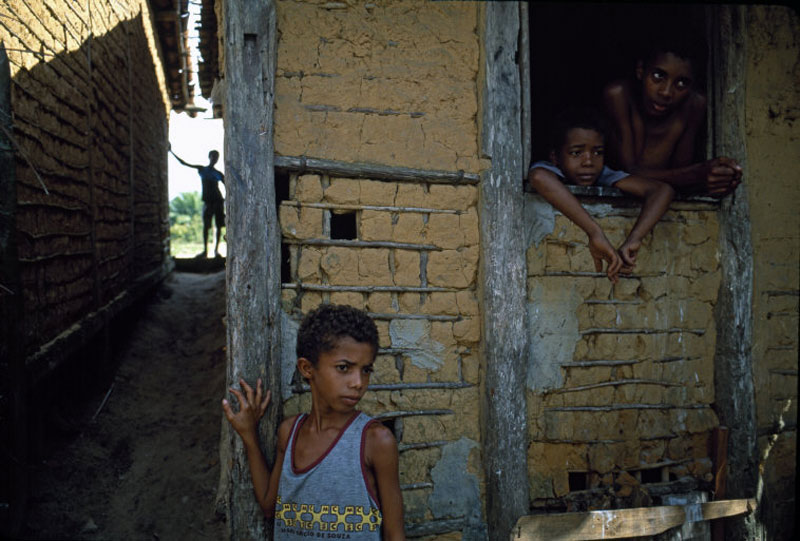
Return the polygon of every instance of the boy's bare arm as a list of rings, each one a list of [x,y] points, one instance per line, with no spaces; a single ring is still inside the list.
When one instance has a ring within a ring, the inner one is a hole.
[[[231,405],[227,400],[223,399],[222,405],[224,413],[227,419],[241,438],[245,449],[256,498],[265,515],[270,516],[274,513],[274,509],[277,490],[277,481],[288,435],[284,435],[285,430],[283,424],[279,430],[279,447],[275,467],[271,471],[260,448],[257,433],[257,426],[258,422],[265,412],[271,398],[271,394],[268,390],[262,399],[261,380],[258,379],[255,392],[244,380],[240,380],[240,386],[244,392],[231,388],[230,391],[236,396],[240,407],[238,412],[234,412]]]
[[[175,154],[170,147],[169,151],[173,154],[173,155],[179,162],[180,163],[185,166],[194,168],[199,170],[204,166],[200,165],[196,165],[188,163]]]
[[[626,267],[633,267],[644,236],[649,233],[667,210],[674,196],[675,190],[670,186],[661,182],[636,176],[629,176],[618,181],[614,186],[621,190],[644,199],[641,211],[637,220],[627,238],[618,251]]]
[[[534,189],[552,205],[582,229],[587,235],[589,239],[589,247],[597,272],[603,272],[603,261],[607,262],[607,276],[612,282],[616,282],[622,263],[616,251],[606,237],[600,226],[592,218],[579,202],[553,172],[541,168],[534,168],[529,174],[529,182]]]
[[[380,423],[372,423],[368,429],[366,437],[366,460],[373,468],[382,514],[382,536],[384,540],[405,540],[402,495],[399,483],[399,459],[396,439],[390,430]]]

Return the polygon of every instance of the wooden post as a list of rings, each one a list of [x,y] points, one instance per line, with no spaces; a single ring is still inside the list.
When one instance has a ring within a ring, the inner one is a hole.
[[[485,4],[483,46],[481,69],[483,75],[481,133],[482,154],[491,159],[491,168],[485,172],[480,184],[481,210],[481,281],[482,286],[484,389],[481,406],[481,419],[487,501],[486,506],[489,539],[506,541],[518,517],[529,513],[529,489],[527,469],[526,366],[526,277],[524,235],[520,234],[524,197],[521,173],[523,158],[520,123],[521,99],[519,68],[516,62],[520,12],[517,3],[490,2]]]
[[[729,426],[727,496],[742,498],[755,496],[758,483],[758,454],[756,408],[752,358],[753,338],[752,328],[753,258],[748,198],[748,175],[745,127],[745,94],[744,75],[746,71],[746,6],[714,6],[709,8],[712,72],[712,124],[714,156],[723,155],[736,159],[744,169],[744,182],[722,202],[719,215],[719,250],[722,276],[715,311],[717,334],[714,362],[715,408],[722,424]],[[753,515],[728,521],[725,528],[732,539],[756,538],[759,527]]]
[[[27,465],[28,441],[27,381],[24,364],[24,320],[23,299],[16,240],[16,164],[11,138],[13,131],[10,95],[11,82],[9,61],[4,46],[0,41],[0,393],[3,397],[0,401],[0,428],[3,459],[0,475],[0,532],[12,537],[18,534],[22,524],[28,492],[28,469]]]
[[[275,9],[272,1],[228,0],[224,4],[225,73],[226,92],[224,100],[227,237],[228,246],[227,263],[227,384],[236,387],[240,377],[252,384],[261,376],[274,396],[260,427],[262,445],[269,463],[273,462],[280,397],[280,246],[274,188],[273,140],[274,79],[276,55],[276,30]],[[227,509],[229,530],[232,539],[263,539],[272,536],[254,497],[248,467],[240,440],[224,420],[221,443],[221,486]]]

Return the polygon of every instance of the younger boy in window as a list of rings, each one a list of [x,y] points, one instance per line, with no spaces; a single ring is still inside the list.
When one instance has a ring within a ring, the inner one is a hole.
[[[533,164],[529,172],[529,182],[534,189],[556,208],[587,233],[589,244],[589,249],[598,273],[603,271],[603,260],[607,263],[606,273],[611,282],[616,282],[619,272],[629,272],[633,269],[642,240],[666,211],[674,195],[674,190],[668,185],[661,182],[613,170],[604,165],[605,133],[602,118],[592,109],[573,109],[564,112],[556,119],[549,162],[540,161]],[[599,224],[595,222],[573,194],[566,188],[565,183],[586,186],[613,186],[623,191],[644,199],[641,213],[627,238],[617,251],[610,243]]]
[[[258,445],[256,427],[270,400],[270,392],[263,397],[259,378],[255,391],[244,380],[240,380],[241,390],[231,389],[241,408],[235,413],[227,399],[222,401],[225,416],[243,440],[257,501],[266,515],[274,518],[274,540],[288,540],[315,537],[359,539],[404,539],[402,497],[399,483],[397,442],[389,429],[354,408],[367,390],[378,347],[378,334],[374,322],[362,311],[343,305],[323,305],[306,315],[301,325],[297,337],[297,369],[310,385],[312,400],[311,411],[285,420],[278,429],[278,447],[274,466],[271,472]]]
[[[698,134],[702,131],[707,105],[706,97],[695,87],[695,66],[692,60],[691,44],[672,39],[670,43],[656,36],[648,51],[637,63],[634,80],[624,80],[611,83],[604,90],[604,103],[613,127],[608,139],[609,160],[612,165],[638,175],[665,182],[679,190],[698,191],[721,197],[733,191],[741,181],[742,169],[736,161],[725,156],[698,163],[694,160]]]

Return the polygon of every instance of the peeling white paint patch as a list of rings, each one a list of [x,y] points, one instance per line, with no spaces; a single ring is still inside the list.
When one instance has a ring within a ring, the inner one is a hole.
[[[280,356],[281,360],[281,397],[284,402],[292,396],[291,382],[295,373],[297,361],[296,348],[297,335],[299,328],[299,323],[293,320],[285,311],[281,310],[281,352]]]
[[[607,203],[584,203],[584,208],[596,219],[600,217],[604,217],[610,215],[618,214],[619,210],[615,210],[613,206]]]
[[[553,232],[555,227],[555,210],[549,203],[540,196],[535,195],[525,198],[524,211],[525,246],[530,246],[533,242],[537,248],[539,244],[545,237]]]
[[[409,350],[406,354],[414,365],[423,369],[435,371],[440,369],[444,362],[442,357],[446,349],[444,345],[431,338],[431,322],[426,320],[391,320],[389,330],[392,346],[399,348],[405,348]]]
[[[462,437],[457,441],[449,443],[442,447],[441,458],[430,472],[434,487],[433,491],[428,498],[428,506],[436,519],[463,517],[465,525],[462,534],[462,541],[475,541],[488,539],[483,521],[480,494],[477,477],[467,471],[469,456],[473,448],[478,447],[478,443],[468,438]]]
[[[528,315],[530,343],[527,382],[528,389],[541,390],[559,388],[563,386],[563,376],[560,364],[572,361],[575,347],[580,338],[577,311],[582,299],[574,288],[544,290],[543,284],[537,284],[532,291],[532,301],[528,303]]]

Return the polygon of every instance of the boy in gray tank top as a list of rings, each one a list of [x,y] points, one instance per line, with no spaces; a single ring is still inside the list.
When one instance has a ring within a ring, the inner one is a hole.
[[[268,518],[274,517],[274,536],[277,541],[315,537],[330,539],[404,539],[402,497],[399,484],[397,442],[389,429],[354,408],[366,392],[378,347],[378,333],[373,321],[362,311],[343,305],[322,305],[304,318],[298,333],[297,343],[298,371],[310,384],[312,399],[311,411],[285,420],[278,429],[278,447],[274,466],[271,471],[258,444],[256,428],[270,401],[270,393],[262,394],[261,380],[256,381],[255,389],[240,379],[241,390],[230,389],[241,407],[236,413],[227,399],[222,401],[225,416],[242,439],[246,452],[257,501]]]

